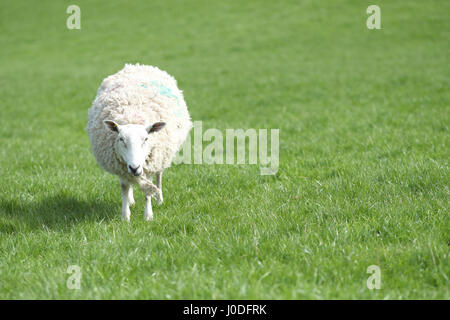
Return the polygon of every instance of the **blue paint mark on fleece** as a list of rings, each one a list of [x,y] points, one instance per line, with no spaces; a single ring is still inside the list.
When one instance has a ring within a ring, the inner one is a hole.
[[[171,89],[165,86],[160,81],[156,80],[152,80],[151,82],[150,80],[150,84],[154,86],[159,90],[159,94],[163,95],[170,98],[174,98],[177,100],[177,104],[178,108],[173,112],[175,116],[180,117],[184,116],[183,115],[183,109],[182,109],[177,95],[174,94]],[[148,87],[145,83],[141,83],[141,87],[148,88]]]

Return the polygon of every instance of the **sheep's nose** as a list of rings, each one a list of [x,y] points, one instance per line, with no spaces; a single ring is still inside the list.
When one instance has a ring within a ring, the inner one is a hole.
[[[136,175],[140,167],[140,165],[139,165],[135,167],[134,167],[130,165],[128,165],[128,167],[133,174]]]

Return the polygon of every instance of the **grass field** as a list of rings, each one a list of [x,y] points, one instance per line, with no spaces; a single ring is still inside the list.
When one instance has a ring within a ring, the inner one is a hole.
[[[449,141],[450,1],[257,1],[129,1],[0,1],[0,298],[63,299],[224,299],[450,299]],[[280,129],[280,167],[275,176],[260,176],[258,165],[176,165],[166,171],[163,179],[164,205],[154,207],[155,221],[144,222],[144,197],[138,192],[129,225],[120,220],[121,196],[117,178],[102,171],[93,159],[86,131],[87,111],[103,78],[121,69],[126,62],[156,65],[174,75],[184,93],[193,120],[203,120],[203,128],[267,128]],[[381,9],[381,30],[366,29],[366,7],[377,3]],[[81,30],[66,29],[67,6],[74,3],[81,7]],[[366,285],[369,265],[379,265],[381,272],[381,290],[369,290]],[[66,285],[69,265],[81,267],[81,290],[69,290]]]

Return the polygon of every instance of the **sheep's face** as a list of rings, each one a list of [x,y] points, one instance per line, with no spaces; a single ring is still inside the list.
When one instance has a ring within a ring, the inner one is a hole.
[[[115,149],[118,156],[120,158],[126,163],[128,171],[131,175],[138,176],[143,175],[143,167],[148,153],[149,141],[151,138],[151,134],[160,130],[165,126],[165,122],[157,122],[146,127],[142,125],[131,124],[123,125],[119,125],[113,121],[109,120],[105,120],[104,122],[107,128],[117,134],[115,142]]]

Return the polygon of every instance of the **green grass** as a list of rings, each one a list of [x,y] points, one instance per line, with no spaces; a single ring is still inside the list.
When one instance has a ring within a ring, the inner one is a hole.
[[[66,29],[66,7],[74,1],[1,1],[0,12],[0,298],[193,299],[323,299],[450,299],[449,141],[450,9],[449,1],[376,1],[381,8],[382,30],[367,30],[366,23],[368,1],[159,1],[82,1],[76,1],[82,12],[81,30]],[[203,128],[280,128],[280,168],[275,176],[261,176],[257,165],[176,165],[165,172],[163,183],[165,204],[154,207],[155,221],[144,222],[144,199],[139,191],[129,224],[120,221],[121,194],[117,178],[102,171],[93,159],[86,131],[87,111],[103,78],[121,69],[126,62],[156,65],[174,75],[184,93],[193,120],[203,120]],[[66,285],[68,265],[80,265],[82,272],[81,290],[69,290]],[[381,267],[382,289],[370,291],[366,286],[368,265]]]

